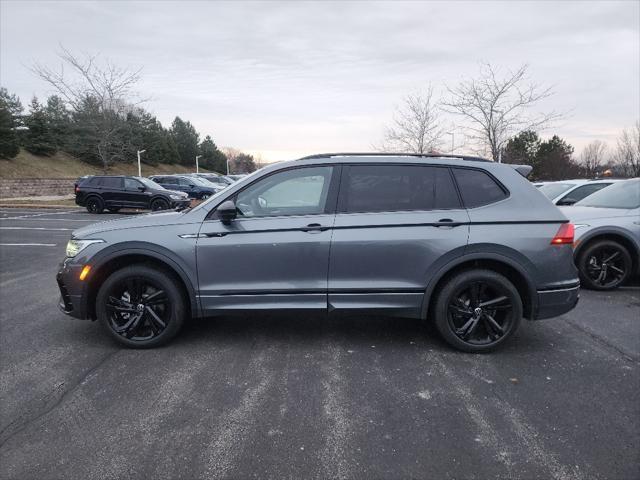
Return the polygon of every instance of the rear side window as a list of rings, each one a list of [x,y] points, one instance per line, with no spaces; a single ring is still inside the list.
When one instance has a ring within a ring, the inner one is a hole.
[[[454,168],[453,170],[465,207],[470,208],[477,207],[500,201],[507,197],[507,192],[490,176],[487,173],[480,170]]]
[[[448,168],[442,167],[431,167],[416,165],[354,165],[346,168],[341,189],[341,211],[349,213],[362,212],[405,211],[460,208],[460,202]]]
[[[108,188],[121,189],[123,185],[123,179],[120,177],[100,177],[99,181],[99,185],[103,188]]]
[[[92,177],[83,182],[84,185],[94,186],[98,186],[100,182],[101,178],[99,177]]]

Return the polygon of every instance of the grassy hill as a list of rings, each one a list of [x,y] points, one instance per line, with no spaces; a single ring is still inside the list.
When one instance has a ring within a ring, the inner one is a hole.
[[[25,178],[74,178],[85,175],[104,174],[103,170],[96,166],[83,162],[77,158],[63,152],[59,152],[52,156],[48,157],[34,155],[22,149],[17,156],[10,160],[0,159],[0,178],[12,179]],[[142,176],[148,176],[156,174],[187,173],[195,171],[195,167],[191,168],[176,164],[161,164],[157,166],[152,166],[142,163]],[[125,164],[118,163],[110,168],[106,173],[113,175],[137,175],[137,163]],[[208,172],[201,168],[200,172]]]

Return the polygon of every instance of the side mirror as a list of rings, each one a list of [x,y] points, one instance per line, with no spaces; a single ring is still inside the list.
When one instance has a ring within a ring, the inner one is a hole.
[[[146,189],[147,188],[143,186],[139,186],[138,189],[139,191],[144,192]]]
[[[190,189],[191,188],[195,188],[195,185],[193,184],[189,184]]]
[[[237,214],[237,209],[235,204],[233,200],[227,200],[217,207],[217,211],[218,215],[221,220],[223,224],[229,224],[232,220],[236,218]]]

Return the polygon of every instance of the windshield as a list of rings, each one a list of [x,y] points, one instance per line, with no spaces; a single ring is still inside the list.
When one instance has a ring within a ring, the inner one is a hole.
[[[552,183],[550,184],[546,184],[539,187],[539,191],[541,191],[547,198],[552,199],[556,198],[559,195],[565,192],[576,185],[569,183]]]
[[[165,188],[160,185],[152,180],[144,177],[136,177],[136,179],[142,183],[148,188],[158,189],[162,190]]]
[[[630,180],[616,183],[595,193],[576,203],[573,205],[580,206],[608,208],[632,209],[640,207],[640,179]]]

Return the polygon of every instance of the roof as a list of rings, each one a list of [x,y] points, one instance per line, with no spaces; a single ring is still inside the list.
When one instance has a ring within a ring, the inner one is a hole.
[[[303,157],[297,160],[303,160],[329,158],[344,157],[392,157],[396,158],[401,157],[406,157],[423,158],[427,159],[432,158],[442,158],[458,160],[473,161],[490,162],[492,161],[481,157],[462,155],[444,154],[426,153],[428,154],[410,153],[400,153],[378,152],[344,152],[340,153],[328,153],[316,154]]]

